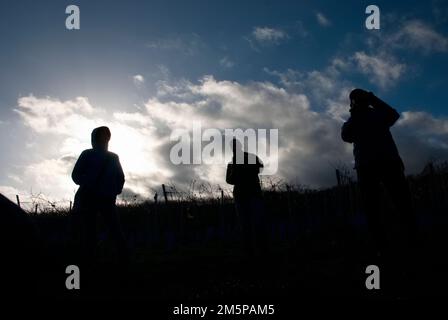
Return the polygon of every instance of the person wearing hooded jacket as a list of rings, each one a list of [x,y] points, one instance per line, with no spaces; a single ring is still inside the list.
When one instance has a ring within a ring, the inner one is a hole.
[[[108,127],[103,127],[94,128],[91,134],[91,138],[92,148],[83,151],[75,164],[72,174],[72,179],[79,187],[76,193],[73,210],[76,217],[80,228],[81,252],[82,261],[89,265],[93,262],[96,247],[97,233],[97,227],[96,223],[98,214],[102,217],[116,246],[121,262],[127,260],[127,245],[121,227],[116,209],[116,198],[122,191],[125,181],[125,177],[117,154],[108,151],[108,144],[111,137],[111,133]]]

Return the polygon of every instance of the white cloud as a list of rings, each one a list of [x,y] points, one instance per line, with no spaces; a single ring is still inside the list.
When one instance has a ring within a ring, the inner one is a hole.
[[[416,19],[408,20],[410,19],[400,20],[402,21],[396,19],[387,21],[394,26],[385,32],[371,33],[369,37],[366,40],[367,45],[371,48],[378,51],[392,53],[393,50],[414,50],[426,54],[437,52],[444,53],[448,51],[448,36],[434,29],[434,27],[423,21]]]
[[[74,196],[75,185],[70,183],[70,176],[74,158],[67,158],[71,160],[62,157],[55,159],[49,158],[36,163],[30,164],[23,173],[27,183],[30,183],[30,187],[36,192],[43,192],[43,193],[51,196],[60,195],[66,199],[70,199],[70,196]]]
[[[20,184],[24,182],[22,180],[19,176],[11,174],[8,174],[7,177],[11,180],[15,182]]]
[[[219,62],[222,67],[226,68],[230,68],[234,67],[235,63],[232,61],[227,57],[223,57]]]
[[[418,172],[422,170],[422,165],[431,160],[439,160],[446,161],[448,158],[448,118],[437,118],[426,112],[415,112],[407,111],[402,113],[400,118],[393,130],[395,134],[397,144],[409,172]]]
[[[268,27],[255,27],[252,32],[252,36],[258,43],[263,44],[276,44],[280,42],[282,40],[286,39],[288,36],[285,32],[279,29],[272,28]]]
[[[78,97],[73,100],[62,101],[48,97],[44,98],[37,98],[32,95],[18,98],[18,106],[14,111],[18,113],[22,117],[24,124],[39,133],[51,133],[66,134],[70,135],[75,130],[80,130],[90,128],[95,122],[89,119],[99,110],[94,110],[86,97]],[[84,124],[84,128],[79,126]]]
[[[384,54],[373,56],[375,55],[369,55],[362,51],[354,53],[353,59],[357,65],[358,69],[364,74],[369,77],[369,81],[375,84],[384,89],[385,89],[395,84],[402,76],[406,69],[406,65],[398,62],[391,56]]]
[[[15,203],[16,201],[16,195],[20,195],[22,193],[17,189],[15,188],[10,186],[0,185],[0,193]]]
[[[404,127],[417,129],[420,136],[426,136],[439,135],[441,136],[448,135],[448,123],[447,119],[441,118],[436,118],[430,114],[426,112],[413,112],[407,111],[402,113],[402,117],[398,124],[399,126]]]
[[[150,41],[146,44],[146,47],[152,49],[160,50],[177,52],[189,56],[193,56],[197,54],[206,47],[206,45],[198,34],[193,33],[189,34],[180,35],[176,37],[157,39]]]
[[[284,72],[272,71],[265,68],[266,72],[279,78],[280,83],[291,92],[297,92],[306,93],[311,103],[312,109],[319,110],[319,114],[326,114],[339,124],[349,117],[349,106],[348,95],[355,85],[341,79],[341,72],[353,67],[351,59],[335,59],[327,68],[321,71],[312,71],[304,73],[289,69]],[[438,118],[426,112],[416,112],[404,111],[396,125],[392,129],[396,141],[407,168],[408,173],[419,173],[429,159],[448,160],[448,118]],[[335,152],[339,155],[334,158],[340,159],[349,164],[351,160],[344,158],[342,153]],[[334,143],[338,143],[339,133],[335,131]],[[346,149],[351,151],[351,145],[345,144]],[[394,101],[387,101],[393,105]],[[326,106],[320,110],[319,106]],[[316,140],[316,144],[321,142]]]
[[[88,147],[91,130],[98,124],[106,124],[111,128],[112,134],[110,149],[120,156],[126,176],[125,194],[137,194],[148,198],[163,183],[185,188],[193,181],[204,181],[225,187],[225,165],[173,165],[168,158],[173,142],[169,140],[172,130],[184,128],[191,131],[193,121],[200,121],[203,128],[252,128],[279,128],[279,178],[314,186],[324,186],[334,184],[334,167],[340,163],[350,164],[353,159],[351,146],[340,140],[340,126],[348,114],[348,94],[352,88],[350,84],[341,80],[338,70],[347,66],[345,61],[335,61],[327,69],[310,71],[305,73],[294,70],[283,72],[265,70],[280,79],[280,86],[270,82],[256,82],[242,83],[234,81],[217,80],[212,76],[206,76],[196,83],[185,80],[174,82],[161,82],[156,95],[148,99],[142,111],[132,112],[117,111],[109,118],[90,104],[87,98],[79,97],[73,100],[62,101],[51,98],[24,97],[18,100],[18,110],[25,125],[38,135],[48,135],[53,137],[55,154],[40,153],[39,160],[31,162],[19,175],[26,187],[57,198],[71,198],[76,187],[71,181],[70,172],[76,159],[82,150]],[[393,129],[399,149],[410,172],[419,172],[430,156],[448,160],[448,149],[445,142],[448,138],[448,120],[436,118],[426,113],[403,112],[401,119]],[[59,110],[53,115],[49,114],[53,107]],[[77,116],[77,128],[73,121],[73,115]]]
[[[342,121],[343,118],[347,118],[348,114],[347,99],[349,91],[354,88],[352,84],[340,78],[341,71],[350,68],[349,63],[340,59],[334,59],[330,65],[322,71],[314,70],[307,72],[301,72],[292,69],[288,69],[284,72],[273,71],[266,68],[264,69],[266,73],[278,78],[281,85],[288,89],[291,92],[298,92],[307,95],[315,109],[320,112],[325,112],[338,121]]]
[[[419,20],[413,20],[409,21],[405,21],[400,29],[386,38],[389,45],[401,47],[418,49],[425,53],[434,52],[448,52],[448,37],[438,32],[425,23]]]
[[[331,25],[331,21],[322,13],[318,12],[316,15],[316,18],[319,24],[322,26],[326,27]]]
[[[54,98],[41,98],[30,96],[19,98],[17,107],[15,111],[20,115],[24,125],[32,129],[35,133],[49,137],[52,145],[49,152],[43,145],[40,137],[38,160],[29,163],[20,174],[25,186],[54,198],[72,198],[76,187],[71,180],[70,175],[74,162],[82,150],[90,147],[90,134],[93,128],[103,125],[108,125],[112,132],[110,150],[118,153],[127,176],[127,188],[143,195],[148,195],[150,187],[169,177],[169,172],[164,171],[163,165],[158,168],[154,149],[158,147],[157,137],[153,134],[154,128],[149,118],[143,114],[120,112],[114,113],[112,119],[101,109],[93,107],[85,97],[78,97],[73,100],[62,101]],[[151,178],[151,183],[144,189],[139,181],[141,177]]]
[[[138,74],[133,76],[133,80],[134,84],[138,87],[140,87],[144,84],[145,80],[145,79],[142,75]]]
[[[163,102],[158,99],[150,99],[146,105],[149,114],[155,122],[163,123],[171,130],[177,128],[191,129],[192,121],[201,121],[204,127],[223,128],[279,128],[280,158],[280,167],[279,174],[287,179],[293,179],[297,177],[302,183],[316,185],[332,184],[333,176],[327,174],[328,170],[332,171],[332,161],[338,158],[348,159],[350,155],[343,144],[335,144],[332,140],[339,131],[339,123],[329,115],[311,110],[309,100],[306,95],[293,93],[268,82],[261,83],[257,82],[244,85],[237,82],[227,81],[218,81],[210,76],[206,76],[197,84],[189,84],[183,88],[196,96],[196,100],[190,103],[170,101]],[[203,165],[195,168],[178,167],[173,178],[181,180],[185,177],[196,177],[201,176],[224,186],[225,166],[216,167]],[[317,170],[312,172],[308,169],[312,162]]]
[[[107,121],[91,105],[88,109],[94,120],[78,115],[78,124],[82,131],[73,126],[71,112],[63,112],[55,121],[59,125],[39,127],[34,123],[45,123],[44,119],[48,116],[46,107],[50,102],[65,110],[80,109],[71,101],[61,101],[56,99],[29,97],[33,102],[33,107],[42,112],[35,112],[23,107],[28,99],[19,100],[20,113],[25,124],[38,134],[54,135],[56,148],[61,152],[53,156],[41,154],[42,160],[29,164],[23,172],[23,181],[35,190],[54,197],[71,198],[76,187],[71,181],[70,172],[76,158],[88,142],[91,130],[99,123],[108,125],[112,132],[110,150],[118,153],[123,164],[127,179],[126,186],[130,191],[145,196],[149,196],[151,188],[158,188],[160,184],[172,182],[182,187],[200,178],[224,186],[225,165],[177,166],[172,165],[169,160],[169,151],[172,143],[168,138],[172,130],[180,128],[192,129],[192,121],[201,121],[204,128],[280,128],[280,149],[286,152],[280,155],[280,175],[299,177],[303,183],[314,184],[327,184],[333,179],[326,177],[325,170],[333,156],[337,156],[336,150],[343,151],[344,147],[330,142],[338,125],[328,116],[319,114],[311,110],[308,98],[304,95],[291,93],[268,82],[262,83],[257,82],[245,85],[230,81],[218,81],[209,75],[196,84],[187,81],[171,84],[175,93],[184,92],[189,95],[189,100],[179,101],[179,94],[171,95],[164,90],[161,96],[153,97],[147,101],[145,111],[132,113],[122,112],[115,113],[112,120]],[[306,163],[311,164],[312,160],[321,170],[319,176],[311,176],[305,168]],[[322,144],[326,145],[328,154],[320,154]],[[65,137],[57,141],[62,131]],[[73,101],[86,101],[86,99],[77,98]],[[301,162],[291,161],[300,157]],[[321,143],[313,142],[317,138]],[[314,159],[319,153],[319,160]]]

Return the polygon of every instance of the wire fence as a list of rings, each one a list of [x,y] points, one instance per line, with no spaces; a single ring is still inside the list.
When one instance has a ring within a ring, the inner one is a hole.
[[[143,198],[138,196],[126,196],[120,195],[117,200],[117,205],[122,206],[137,205],[146,202],[152,202],[156,204],[163,203],[200,202],[218,201],[222,204],[233,198],[232,187],[224,187],[208,183],[198,182],[193,180],[185,190],[177,188],[175,184],[162,184],[158,191],[154,192],[152,197]],[[74,203],[74,199],[53,200],[41,193],[35,194],[31,192],[28,194],[3,194],[8,198],[17,203],[17,205],[27,212],[32,214],[47,213],[67,213],[71,212]],[[262,177],[261,184],[263,189],[269,191],[281,191],[286,188],[294,188],[292,185],[277,177]],[[346,167],[341,167],[335,170],[336,175],[337,185],[342,186],[351,185],[354,181],[354,177]]]

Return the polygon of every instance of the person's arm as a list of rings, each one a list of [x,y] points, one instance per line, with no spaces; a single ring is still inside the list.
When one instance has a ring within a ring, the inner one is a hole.
[[[235,184],[234,177],[234,168],[235,164],[231,163],[230,162],[227,166],[226,177],[226,182],[229,184],[233,185]]]
[[[353,143],[355,140],[355,125],[351,116],[343,125],[341,129],[341,136],[342,140],[348,143]]]
[[[122,191],[124,186],[125,180],[125,176],[118,156],[116,156],[115,163],[116,161],[117,177],[117,188],[118,186],[117,194],[120,194]]]
[[[257,156],[257,163],[258,173],[260,173],[261,169],[264,168],[264,165],[261,159]]]
[[[370,92],[370,98],[369,96],[370,103],[373,108],[381,113],[386,124],[389,127],[393,126],[398,119],[399,119],[400,115],[397,111],[385,102]]]
[[[79,157],[76,163],[72,172],[72,180],[73,180],[75,184],[82,186],[84,184],[85,180],[85,152],[83,151]]]

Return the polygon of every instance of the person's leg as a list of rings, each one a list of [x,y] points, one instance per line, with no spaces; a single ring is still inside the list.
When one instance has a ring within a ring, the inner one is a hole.
[[[396,213],[396,223],[398,224],[396,230],[399,232],[398,237],[403,247],[401,249],[405,251],[412,250],[417,241],[417,226],[415,214],[413,206],[411,193],[402,167],[389,167],[384,178],[384,183],[391,199],[395,207]]]
[[[96,232],[96,213],[91,208],[85,207],[81,212],[81,237],[82,263],[90,267],[94,262],[96,249],[96,239],[97,241]]]
[[[242,230],[243,250],[247,253],[252,253],[253,249],[253,228],[251,216],[251,210],[249,200],[244,198],[240,199],[236,198],[235,201],[235,206],[239,219],[241,223]]]
[[[386,170],[387,174],[384,179],[384,183],[390,197],[394,205],[394,235],[393,242],[395,250],[391,260],[391,272],[393,276],[393,288],[402,294],[409,294],[412,290],[413,277],[414,272],[419,272],[414,267],[414,258],[417,241],[417,225],[412,203],[412,199],[409,187],[404,174],[403,168],[401,166],[397,168],[391,167]]]
[[[76,231],[79,250],[78,254],[79,258],[79,262],[77,265],[79,266],[83,281],[82,282],[82,293],[89,295],[95,290],[95,279],[96,279],[94,271],[97,240],[97,235],[96,220],[98,211],[98,207],[91,194],[78,190],[75,199],[73,211],[73,215]]]
[[[93,264],[95,255],[96,243],[96,219],[97,209],[91,197],[88,193],[78,191],[75,197],[74,212],[74,222],[75,222],[80,246],[80,250],[79,254],[80,258],[80,264],[88,268]]]
[[[268,248],[267,233],[267,227],[266,214],[265,212],[262,198],[258,197],[251,198],[251,214],[253,222],[254,227],[254,231],[255,245],[257,250],[262,254],[266,253]]]
[[[358,183],[360,190],[363,209],[366,215],[369,235],[373,242],[373,247],[376,252],[384,250],[386,245],[386,235],[381,217],[380,206],[380,196],[381,192],[380,178],[378,172],[373,168],[358,168],[357,173],[358,179]]]
[[[105,222],[109,230],[110,235],[116,247],[119,259],[121,264],[127,264],[129,259],[129,252],[126,240],[123,232],[121,226],[115,203],[115,199],[105,199],[101,201],[101,212]]]

